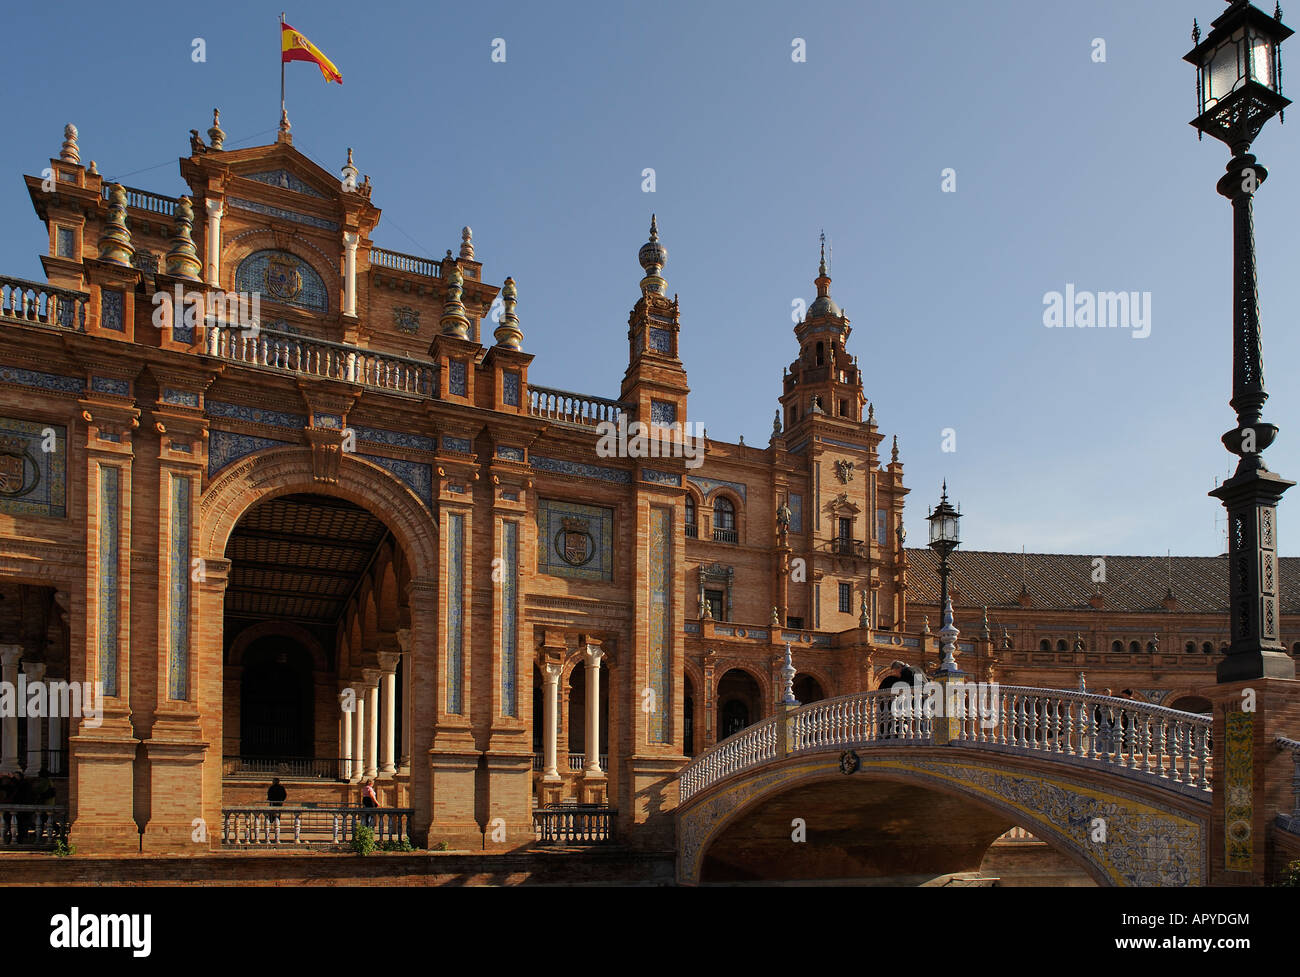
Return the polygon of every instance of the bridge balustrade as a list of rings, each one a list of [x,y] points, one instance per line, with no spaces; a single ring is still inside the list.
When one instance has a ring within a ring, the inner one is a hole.
[[[340,845],[350,843],[356,826],[370,826],[373,830],[376,843],[398,841],[408,836],[413,808],[322,807],[303,808],[258,806],[222,809],[222,845],[241,847],[291,845]]]

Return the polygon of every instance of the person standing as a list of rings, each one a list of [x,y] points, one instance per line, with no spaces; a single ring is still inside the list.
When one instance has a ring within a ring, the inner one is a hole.
[[[273,778],[271,785],[268,789],[267,794],[267,801],[270,806],[277,808],[282,806],[287,797],[287,791],[280,782],[278,778]],[[272,815],[273,822],[279,822],[279,814],[276,813]]]
[[[376,808],[379,806],[376,793],[374,787],[374,783],[373,779],[367,779],[364,783],[361,793],[361,802],[363,807],[368,808]],[[373,827],[375,820],[373,815],[367,814],[363,816],[363,823],[368,827]]]

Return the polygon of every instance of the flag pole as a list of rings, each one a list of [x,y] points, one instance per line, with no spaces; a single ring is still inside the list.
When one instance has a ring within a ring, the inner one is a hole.
[[[279,41],[281,49],[281,126],[286,117],[285,106],[285,78],[283,52],[283,42],[284,12],[280,13],[280,26],[281,28]]]

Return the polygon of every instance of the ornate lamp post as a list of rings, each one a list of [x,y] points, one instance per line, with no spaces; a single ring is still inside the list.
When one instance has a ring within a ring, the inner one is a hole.
[[[1277,427],[1262,420],[1262,409],[1268,396],[1264,386],[1253,233],[1252,196],[1268,175],[1248,150],[1267,120],[1291,103],[1281,92],[1280,44],[1294,32],[1282,24],[1280,7],[1272,18],[1245,0],[1232,0],[1203,41],[1194,21],[1194,49],[1184,57],[1197,68],[1199,116],[1190,124],[1227,144],[1233,155],[1216,189],[1231,202],[1233,210],[1233,395],[1229,403],[1237,415],[1237,426],[1222,437],[1223,444],[1240,459],[1234,475],[1209,494],[1220,499],[1228,513],[1231,645],[1216,671],[1220,683],[1264,677],[1296,678],[1295,664],[1280,641],[1276,504],[1293,482],[1267,470],[1261,454],[1276,437]]]
[[[959,633],[953,623],[953,615],[948,589],[948,555],[960,545],[959,528],[960,513],[948,503],[945,479],[940,504],[933,509],[927,517],[930,526],[929,545],[940,557],[941,596],[942,625],[939,631],[943,653],[943,658],[938,670],[939,675],[956,676],[962,674],[954,661],[955,641]]]

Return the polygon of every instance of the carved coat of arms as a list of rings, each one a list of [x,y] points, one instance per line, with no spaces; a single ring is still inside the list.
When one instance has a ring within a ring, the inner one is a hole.
[[[562,528],[557,537],[557,552],[568,563],[575,566],[584,566],[595,556],[595,543],[588,527],[588,520],[570,517],[562,520]]]
[[[420,312],[410,307],[398,306],[393,309],[396,328],[402,333],[414,334],[418,332],[419,326]]]
[[[267,292],[276,299],[285,302],[292,301],[298,297],[303,287],[302,275],[295,263],[289,257],[273,255],[269,259],[264,275]]]
[[[852,480],[855,466],[854,462],[841,459],[835,462],[835,469],[837,477],[842,483],[846,483]]]
[[[24,442],[17,438],[0,438],[0,494],[10,497],[24,495],[36,486],[34,481],[29,485],[28,472],[28,458]],[[31,467],[34,473],[39,468],[33,463]]]

